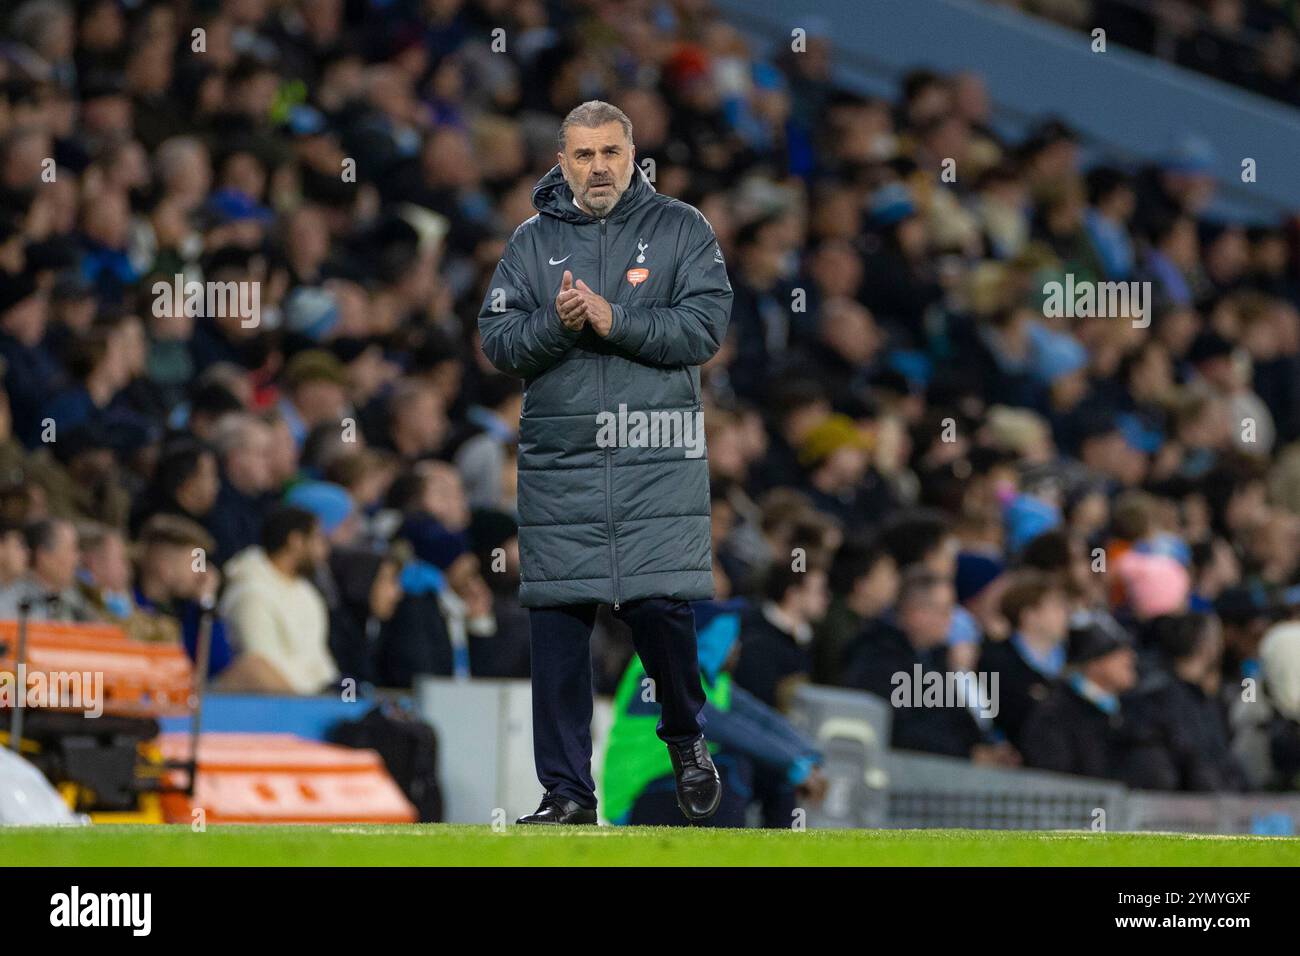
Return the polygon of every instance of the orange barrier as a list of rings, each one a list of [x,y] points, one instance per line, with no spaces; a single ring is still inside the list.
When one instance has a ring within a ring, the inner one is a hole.
[[[76,624],[28,622],[25,654],[27,686],[33,687],[39,673],[51,687],[67,681],[70,675],[91,674],[97,681],[102,674],[103,712],[126,716],[160,716],[183,715],[189,712],[193,686],[193,666],[180,644],[144,642],[127,637],[121,628],[106,624]],[[18,632],[17,621],[0,621],[0,671],[15,674]]]
[[[191,823],[196,809],[202,808],[206,823],[414,823],[418,812],[393,781],[377,752],[307,740],[288,734],[212,733],[201,735],[197,784],[193,798],[171,792],[162,796],[163,814],[168,822]],[[161,753],[166,760],[184,761],[190,758],[190,737],[184,733],[168,733],[160,738]],[[163,777],[168,784],[179,787],[187,783],[185,771],[170,771]]]

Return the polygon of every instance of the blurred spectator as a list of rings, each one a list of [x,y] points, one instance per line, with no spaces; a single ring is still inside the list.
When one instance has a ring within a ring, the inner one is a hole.
[[[764,586],[764,602],[746,613],[740,625],[740,660],[733,672],[736,682],[768,706],[783,711],[788,710],[799,686],[809,681],[812,671],[811,645],[814,625],[826,614],[829,599],[825,569],[810,562],[806,570],[794,570],[788,562],[773,565]]]
[[[923,686],[937,678],[939,687],[952,686],[947,644],[955,598],[952,584],[926,567],[914,566],[902,576],[896,609],[866,630],[846,652],[845,685],[869,691],[894,704],[891,747],[969,758],[978,763],[1014,764],[1016,756],[1009,747],[988,742],[973,713],[962,703],[951,700],[919,704],[920,687],[916,703],[909,688],[916,684]]]
[[[330,552],[320,520],[309,511],[286,505],[266,516],[259,544],[236,555],[225,566],[227,585],[219,610],[226,623],[235,658],[221,676],[219,684],[225,690],[271,693],[309,694],[318,692],[335,681],[339,673],[328,649],[328,618],[324,600],[310,581]]]
[[[220,420],[213,443],[220,460],[221,486],[207,523],[217,547],[213,557],[218,562],[257,543],[260,537],[261,523],[268,508],[275,481],[271,456],[273,437],[269,426],[248,414],[232,414]]]
[[[125,540],[120,531],[100,525],[88,524],[78,528],[80,554],[79,587],[83,596],[99,617],[109,620],[127,621],[134,613],[132,569]]]
[[[1228,729],[1218,696],[1223,642],[1217,621],[1209,615],[1194,614],[1160,617],[1152,625],[1164,667],[1136,691],[1126,709],[1135,736],[1141,740],[1130,756],[1129,784],[1143,789],[1217,792],[1246,790],[1246,777],[1230,750]]]
[[[1002,594],[1001,609],[1010,627],[1010,636],[1004,641],[985,643],[979,663],[979,672],[999,675],[998,713],[994,720],[997,727],[1013,745],[1018,746],[1025,721],[1031,711],[1047,697],[1054,683],[1064,672],[1070,607],[1062,581],[1040,572],[1026,569],[1013,579]]]
[[[814,628],[812,680],[820,684],[840,684],[844,663],[844,653],[863,628],[893,608],[897,595],[899,576],[894,559],[877,544],[862,544],[848,540],[835,555],[829,575],[831,599],[826,615]]]
[[[220,488],[219,473],[216,456],[204,445],[189,439],[183,439],[163,449],[154,476],[152,486],[137,499],[136,509],[131,518],[132,529],[136,533],[145,520],[155,514],[173,514],[206,525],[217,500]]]
[[[1070,626],[1064,675],[1025,719],[1020,733],[1020,747],[1026,766],[1053,771],[1107,779],[1123,780],[1132,760],[1132,743],[1120,697],[1137,685],[1136,658],[1130,636],[1109,617],[1100,617]]]
[[[329,564],[340,587],[337,605],[330,609],[329,648],[343,678],[370,684],[374,679],[374,649],[384,625],[392,619],[402,597],[400,578],[402,559],[400,554],[375,552],[361,548],[332,551]]]
[[[491,593],[491,614],[497,625],[495,634],[470,642],[470,666],[475,677],[522,678],[529,676],[530,632],[527,613],[519,603],[518,590],[520,572],[517,523],[508,514],[487,510],[475,510],[467,532],[481,574]]]
[[[100,619],[77,588],[77,571],[79,560],[79,542],[77,530],[71,522],[58,519],[46,519],[30,524],[26,530],[27,546],[30,556],[30,569],[27,574],[0,590],[0,619],[17,619],[21,604],[29,605],[28,619],[70,622],[86,622]]]
[[[1233,723],[1236,736],[1233,743],[1233,751],[1254,787],[1262,789],[1292,791],[1300,785],[1300,627],[1293,620],[1280,623],[1269,629],[1259,646],[1260,675],[1257,682],[1247,680],[1234,695]]]
[[[214,606],[222,577],[209,556],[214,548],[213,539],[200,525],[179,516],[160,514],[146,521],[140,532],[133,599],[138,614],[170,620],[191,657],[196,657],[203,609],[209,604]],[[222,617],[213,614],[208,669],[210,676],[217,677],[228,667],[233,656]]]
[[[0,524],[0,593],[3,593],[25,576],[29,568],[30,552],[26,537],[21,526],[6,522]]]
[[[517,432],[522,399],[517,380],[501,376],[487,379],[484,383],[481,404],[473,406],[467,411],[467,419],[476,432],[464,440],[456,452],[455,460],[466,488],[475,489],[469,497],[470,507],[514,511],[513,494],[509,493],[510,482],[507,472],[514,465],[513,450],[518,441]]]
[[[327,351],[313,349],[300,352],[291,360],[285,371],[285,394],[278,407],[300,449],[313,428],[319,425],[332,425],[341,430],[346,404],[346,377],[339,361]]]

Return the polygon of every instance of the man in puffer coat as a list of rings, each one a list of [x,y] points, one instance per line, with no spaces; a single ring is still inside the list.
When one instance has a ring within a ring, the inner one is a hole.
[[[574,109],[561,125],[559,163],[536,186],[532,200],[539,213],[517,228],[492,279],[479,320],[482,349],[498,370],[526,379],[517,455],[521,601],[530,611],[535,763],[545,794],[537,812],[520,818],[520,823],[595,823],[596,797],[590,770],[592,697],[589,639],[598,604],[607,604],[630,628],[663,714],[657,732],[670,751],[682,811],[693,820],[713,815],[720,800],[720,783],[701,733],[702,693],[691,602],[712,597],[709,489],[698,368],[716,353],[724,338],[733,298],[721,252],[709,223],[691,206],[657,193],[635,162],[631,123],[616,106],[593,100]]]

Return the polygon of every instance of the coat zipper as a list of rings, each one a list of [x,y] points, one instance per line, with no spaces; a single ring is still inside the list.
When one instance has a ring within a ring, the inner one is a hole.
[[[620,584],[612,509],[612,452],[608,448],[604,450],[605,466],[606,515],[613,581],[614,610],[620,610]],[[598,294],[604,296],[604,279],[606,244],[606,221],[603,217],[600,221],[600,246],[598,276]],[[601,409],[605,410],[606,404],[605,381],[604,371],[606,355],[602,353],[598,360],[598,379]]]

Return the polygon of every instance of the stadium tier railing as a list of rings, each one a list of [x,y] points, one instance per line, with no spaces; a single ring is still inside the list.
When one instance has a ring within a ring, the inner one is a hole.
[[[882,698],[863,692],[809,685],[798,690],[792,718],[803,731],[819,741],[825,753],[830,792],[820,808],[809,808],[807,824],[814,828],[892,827],[897,828],[1049,829],[1109,831],[1164,831],[1218,834],[1294,835],[1300,828],[1300,794],[1191,794],[1136,791],[1111,781],[1026,769],[1007,769],[979,766],[960,759],[888,749],[891,707]]]
[[[892,710],[885,700],[862,691],[807,685],[798,692],[791,720],[816,741],[826,756],[827,796],[819,806],[808,806],[805,822],[809,828],[911,828],[1038,829],[1280,834],[1295,832],[1300,824],[1300,794],[1208,795],[1136,792],[1114,782],[1027,769],[989,768],[958,759],[889,749]],[[508,820],[533,808],[541,792],[533,772],[529,682],[428,677],[418,680],[415,691],[419,713],[439,732],[439,775],[445,796],[446,821],[482,824],[496,818]],[[592,728],[595,777],[601,779],[600,761],[611,716],[608,700],[597,700]]]

